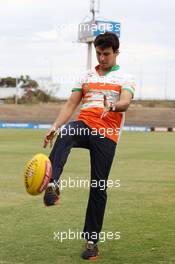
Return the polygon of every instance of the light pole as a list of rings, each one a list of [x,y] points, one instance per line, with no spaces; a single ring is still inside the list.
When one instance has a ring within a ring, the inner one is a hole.
[[[90,11],[92,14],[92,24],[95,24],[95,13],[98,12],[99,12],[99,0],[90,0]],[[91,41],[86,44],[88,44],[87,59],[87,69],[91,69],[92,65],[92,51],[93,41]],[[91,30],[91,29],[92,28],[88,29]]]
[[[166,66],[164,74],[164,99],[167,100],[168,100],[168,79],[169,75],[168,77],[170,69],[174,68],[173,67],[173,65],[174,64],[170,63]]]
[[[138,74],[138,80],[139,90],[138,88],[139,95],[138,95],[140,100],[141,100],[143,95],[142,91],[143,87],[143,65],[141,60],[136,56],[133,58],[133,62],[138,65],[136,68],[137,69],[135,73],[137,76]]]
[[[139,82],[140,90],[139,88],[140,94],[139,93],[140,100],[142,100],[142,93],[143,79],[143,71],[142,64],[143,63],[139,62]]]

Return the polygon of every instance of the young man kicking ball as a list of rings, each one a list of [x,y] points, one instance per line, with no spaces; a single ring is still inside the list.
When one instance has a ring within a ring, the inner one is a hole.
[[[87,240],[86,247],[82,254],[82,259],[94,259],[98,256],[99,252],[97,244],[102,227],[107,197],[107,185],[108,177],[124,120],[124,113],[128,108],[132,100],[134,93],[134,82],[131,76],[122,74],[120,67],[116,62],[119,51],[119,39],[115,34],[107,32],[96,37],[94,43],[97,59],[99,63],[93,70],[89,70],[81,82],[77,83],[73,89],[70,97],[62,109],[58,117],[46,135],[44,141],[44,148],[50,143],[52,146],[52,141],[55,136],[58,129],[65,124],[63,134],[58,136],[49,157],[51,161],[53,170],[52,179],[48,185],[44,197],[44,203],[48,206],[54,205],[58,202],[60,194],[59,189],[59,180],[71,148],[76,147],[89,149],[90,153],[91,171],[91,182],[96,181],[95,187],[91,184],[83,232],[83,237]],[[81,106],[80,113],[76,121],[67,122],[81,101]],[[100,182],[102,179],[105,183],[105,188],[100,188]]]

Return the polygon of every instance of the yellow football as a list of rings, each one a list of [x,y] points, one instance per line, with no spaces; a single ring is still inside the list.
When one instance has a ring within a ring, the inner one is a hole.
[[[24,173],[24,182],[27,192],[32,195],[37,195],[43,192],[47,186],[47,185],[50,181],[52,174],[52,168],[51,163],[49,159],[46,155],[39,153],[40,154],[36,154],[28,163],[25,168]]]

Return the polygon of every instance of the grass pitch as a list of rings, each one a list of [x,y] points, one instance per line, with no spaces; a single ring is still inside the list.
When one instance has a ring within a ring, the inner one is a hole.
[[[99,243],[100,253],[97,263],[114,264],[175,264],[174,248],[175,242],[175,166],[175,133],[155,133],[131,132],[122,134],[109,179],[120,180],[120,188],[108,188],[108,200],[103,228],[104,232],[120,232],[120,240],[109,240]],[[82,232],[88,196],[88,188],[65,188],[62,192],[62,197],[60,201],[60,205],[49,208],[45,208],[42,202],[42,196],[32,197],[26,193],[23,183],[23,169],[26,163],[34,154],[41,152],[48,154],[50,150],[42,150],[42,142],[45,131],[31,130],[14,130],[0,129],[0,264],[20,263],[31,264],[51,264],[85,263],[79,256],[84,245],[84,240],[66,240],[61,243],[58,239],[54,239],[54,232],[61,232],[70,230],[74,232]],[[73,149],[70,155],[62,176],[63,179],[89,178],[89,154],[87,150],[79,149]]]

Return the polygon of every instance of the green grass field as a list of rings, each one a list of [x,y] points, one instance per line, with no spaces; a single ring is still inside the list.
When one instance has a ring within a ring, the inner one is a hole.
[[[123,133],[109,179],[120,179],[121,187],[108,189],[108,201],[103,228],[104,232],[120,232],[121,236],[120,240],[109,240],[99,243],[100,253],[97,263],[114,264],[175,264],[175,258],[174,250],[175,244],[175,133],[154,133],[131,132]],[[0,264],[20,263],[31,264],[50,264],[85,263],[79,257],[84,245],[84,240],[67,240],[61,243],[58,239],[54,240],[54,232],[69,231],[82,231],[88,196],[88,189],[80,188],[68,188],[63,190],[59,206],[45,208],[42,202],[42,196],[32,197],[26,193],[23,183],[23,169],[25,164],[35,153],[42,152],[48,154],[50,150],[42,150],[42,142],[45,131],[1,129],[0,134]],[[73,179],[80,178],[89,179],[89,154],[87,150],[79,149],[73,149],[63,173],[62,177],[67,180],[70,176]]]

